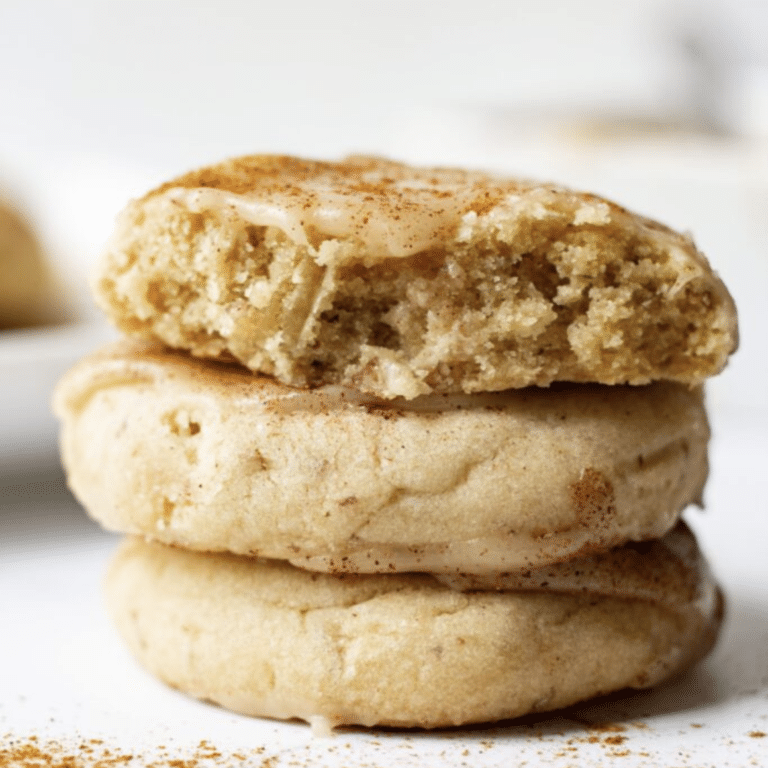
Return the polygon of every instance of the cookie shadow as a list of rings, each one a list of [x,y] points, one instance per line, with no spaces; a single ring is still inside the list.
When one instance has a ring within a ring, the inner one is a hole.
[[[624,724],[653,728],[654,720],[665,716],[685,713],[693,721],[705,719],[708,713],[725,705],[731,700],[749,697],[768,697],[768,594],[732,591],[728,593],[725,619],[716,645],[708,657],[692,669],[653,689],[640,691],[628,689],[549,713],[526,716],[507,721],[442,729],[435,731],[408,730],[409,737],[441,735],[456,738],[487,737],[511,739],[580,733],[586,728],[598,726],[621,729]],[[376,729],[383,734],[403,733],[404,729]]]
[[[707,658],[686,673],[662,685],[646,691],[624,692],[571,708],[566,712],[578,720],[595,721],[621,720],[628,721],[644,720],[650,723],[655,717],[686,712],[693,717],[724,705],[734,699],[768,695],[768,594],[735,590],[728,593],[725,619],[716,646]]]

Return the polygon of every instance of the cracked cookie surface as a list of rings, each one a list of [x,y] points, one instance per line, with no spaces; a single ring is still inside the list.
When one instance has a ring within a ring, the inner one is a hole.
[[[416,168],[376,158],[352,158],[336,164],[287,157],[255,156],[239,158],[182,176],[127,206],[100,266],[94,287],[100,304],[121,330],[210,358],[233,359],[293,386],[344,384],[385,398],[412,397],[432,392],[478,392],[564,381],[643,384],[660,379],[696,384],[721,370],[737,343],[736,312],[729,293],[689,238],[596,196],[561,188],[454,169]]]

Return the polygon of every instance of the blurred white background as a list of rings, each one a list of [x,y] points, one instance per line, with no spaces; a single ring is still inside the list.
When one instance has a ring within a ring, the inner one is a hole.
[[[557,105],[579,110],[620,106],[662,118],[681,117],[731,124],[750,119],[725,101],[734,94],[729,78],[768,63],[765,49],[768,15],[765,2],[738,0],[578,0],[439,0],[324,0],[181,2],[77,0],[68,3],[3,1],[0,12],[0,63],[3,75],[2,155],[78,153],[171,172],[207,158],[256,150],[332,155],[355,150],[386,150],[410,112],[433,106],[512,109],[522,104]]]

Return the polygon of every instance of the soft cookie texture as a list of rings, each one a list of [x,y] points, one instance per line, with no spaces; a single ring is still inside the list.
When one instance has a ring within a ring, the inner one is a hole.
[[[237,366],[205,361],[142,342],[121,341],[82,361],[58,384],[54,406],[62,422],[61,448],[70,486],[92,516],[111,529],[139,534],[184,547],[286,559],[307,568],[335,572],[426,571],[448,573],[517,570],[664,534],[674,525],[683,507],[699,501],[707,473],[708,427],[700,390],[669,382],[642,386],[560,385],[475,395],[429,395],[410,400],[385,400],[333,385],[308,391],[291,388]]]
[[[246,714],[307,720],[313,723],[383,725],[430,728],[496,720],[553,709],[627,687],[648,687],[683,669],[707,651],[714,641],[722,612],[721,599],[689,532],[683,528],[637,552],[616,555],[623,568],[615,588],[616,570],[609,561],[604,570],[592,566],[583,581],[573,577],[569,587],[554,591],[533,581],[526,591],[462,591],[446,586],[431,576],[418,574],[337,576],[307,572],[282,562],[187,551],[137,539],[127,541],[114,560],[107,580],[108,603],[120,632],[143,666],[174,687]]]
[[[376,158],[352,158],[336,164],[283,157],[251,155],[182,176],[128,205],[99,268],[95,289],[99,303],[121,330],[212,358],[233,359],[293,386],[343,384],[386,398],[412,398],[425,393],[494,391],[558,381],[641,384],[660,379],[695,384],[720,371],[738,341],[733,299],[692,241],[660,224],[631,213],[602,198],[557,187],[453,169],[416,168]]]

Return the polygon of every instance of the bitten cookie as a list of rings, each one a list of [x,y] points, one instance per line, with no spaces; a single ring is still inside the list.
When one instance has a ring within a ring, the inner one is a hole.
[[[577,569],[555,591],[534,577],[523,591],[458,591],[425,574],[335,576],[308,572],[281,562],[186,551],[136,539],[125,544],[112,564],[107,583],[109,605],[117,625],[133,653],[148,670],[180,690],[246,714],[282,718],[301,718],[314,723],[380,725],[432,728],[501,719],[557,708],[626,687],[650,687],[687,666],[712,647],[722,613],[721,598],[690,533],[683,525],[664,539],[587,564],[582,576]]]
[[[699,501],[707,470],[708,427],[700,390],[668,382],[641,387],[567,385],[460,396],[435,395],[388,401],[337,386],[300,391],[236,366],[212,363],[139,342],[122,341],[80,362],[58,385],[54,406],[62,422],[61,448],[70,486],[92,516],[110,529],[139,534],[184,547],[287,559],[306,568],[336,572],[477,572],[525,568],[660,535],[671,529],[685,505]]]
[[[95,289],[99,303],[121,330],[208,357],[235,360],[293,386],[344,384],[385,398],[412,397],[432,392],[494,391],[558,381],[641,384],[660,379],[696,384],[721,370],[737,342],[736,311],[729,293],[689,238],[598,197],[562,188],[453,169],[416,168],[376,158],[352,158],[336,164],[286,157],[256,156],[240,158],[181,176],[128,206],[99,268]]]

